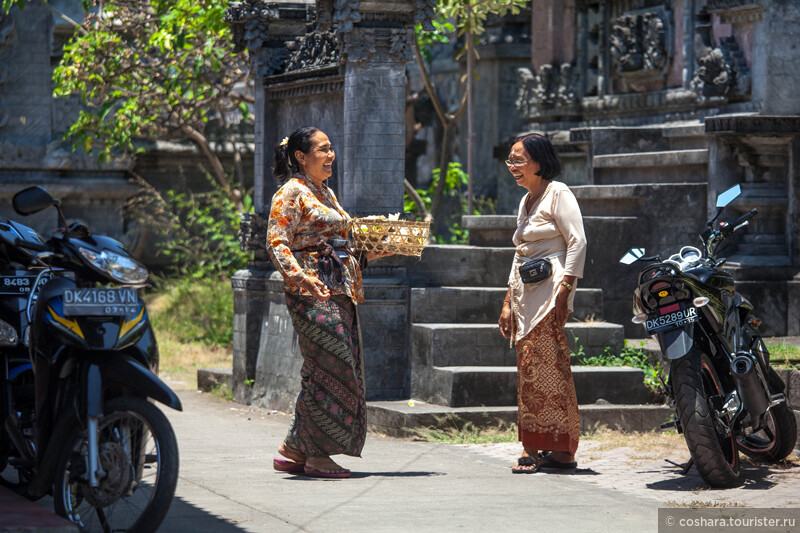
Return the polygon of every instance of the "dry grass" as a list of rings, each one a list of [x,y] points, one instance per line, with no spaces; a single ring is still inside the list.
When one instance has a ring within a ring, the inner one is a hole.
[[[666,507],[681,508],[733,508],[746,507],[745,504],[738,502],[732,502],[715,499],[711,501],[694,500],[690,502],[682,502],[671,500],[665,502]]]
[[[597,442],[592,447],[592,451],[605,451],[623,447],[629,448],[636,454],[651,454],[671,450],[686,446],[683,436],[673,431],[664,431],[656,430],[649,432],[623,432],[611,429],[606,426],[599,426],[583,433],[580,439]]]
[[[197,368],[230,368],[232,364],[232,349],[213,346],[207,346],[201,343],[188,343],[180,342],[170,335],[156,332],[158,340],[160,353],[160,374],[167,376],[173,381],[184,382],[191,388],[197,388]]]

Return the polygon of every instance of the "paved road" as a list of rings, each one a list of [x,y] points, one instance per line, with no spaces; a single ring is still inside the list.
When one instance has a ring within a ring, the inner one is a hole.
[[[567,531],[656,531],[658,501],[597,486],[576,475],[511,475],[507,459],[481,454],[467,447],[408,442],[369,434],[362,458],[341,457],[341,463],[354,471],[351,480],[321,480],[272,472],[271,460],[288,427],[289,417],[262,409],[224,402],[196,391],[183,390],[179,393],[186,409],[181,413],[167,412],[178,436],[181,456],[181,474],[176,498],[160,532],[202,533],[265,532],[416,532],[529,531],[558,528]],[[592,471],[582,475],[602,475]]]

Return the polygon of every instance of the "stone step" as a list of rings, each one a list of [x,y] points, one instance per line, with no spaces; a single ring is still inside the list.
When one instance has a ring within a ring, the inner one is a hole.
[[[197,370],[197,383],[198,389],[207,392],[224,387],[229,391],[233,391],[233,373],[231,368],[202,368]]]
[[[410,311],[412,323],[489,323],[496,322],[499,316],[507,289],[503,287],[420,287],[411,289]],[[571,317],[576,320],[584,320],[590,317],[602,321],[603,314],[602,289],[589,289],[577,288],[574,303],[575,310]]]
[[[733,268],[760,268],[783,267],[788,267],[792,266],[792,261],[790,257],[786,255],[747,255],[738,253],[728,257],[726,266]]]
[[[437,366],[496,366],[516,364],[515,350],[509,346],[509,341],[503,338],[496,323],[476,324],[428,323],[430,324],[412,324],[411,338],[412,365],[418,368]],[[619,353],[623,347],[624,334],[622,326],[605,322],[568,322],[564,330],[573,353],[579,352],[581,347],[586,355],[591,356],[602,354],[608,346],[613,353]]]
[[[645,152],[599,155],[593,157],[592,164],[594,171],[594,183],[598,185],[620,184],[669,183],[702,183],[707,181],[708,149],[684,149],[654,152]]]
[[[787,246],[785,243],[779,244],[751,243],[741,242],[737,248],[737,255],[778,256],[787,254]]]
[[[517,400],[517,366],[446,366],[435,367],[419,380],[416,375],[412,376],[411,396],[430,403],[455,407],[515,405]],[[644,375],[642,369],[626,367],[608,367],[572,366],[572,373],[579,404],[592,403],[602,400],[617,404],[622,403],[646,403],[654,397],[643,383]]]
[[[420,258],[398,255],[378,260],[382,266],[405,268],[409,283],[412,287],[425,286],[478,286],[499,287],[506,286],[515,251],[513,247],[482,247],[467,245],[427,245]]]
[[[778,244],[785,245],[785,234],[748,233],[747,233],[742,236],[741,243],[774,244]]]
[[[398,401],[375,401],[367,403],[367,418],[370,429],[390,436],[400,437],[413,436],[420,428],[443,428],[468,422],[477,428],[483,429],[497,426],[501,424],[517,424],[517,406],[485,407],[450,407],[432,404],[417,400],[400,400]],[[675,410],[665,405],[616,404],[581,404],[579,408],[582,433],[601,426],[624,431],[648,432],[657,429],[672,417]]]
[[[592,165],[595,169],[608,168],[630,168],[704,165],[708,163],[709,149],[688,149],[686,150],[678,150],[651,152],[644,152],[598,155],[592,157]]]

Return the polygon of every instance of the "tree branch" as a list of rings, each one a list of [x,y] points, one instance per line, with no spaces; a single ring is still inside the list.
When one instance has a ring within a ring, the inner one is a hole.
[[[418,40],[414,37],[414,52],[416,60],[420,70],[424,85],[430,97],[437,115],[442,123],[445,124],[447,120],[447,116],[442,108],[440,103],[432,81],[430,77],[421,54]]]

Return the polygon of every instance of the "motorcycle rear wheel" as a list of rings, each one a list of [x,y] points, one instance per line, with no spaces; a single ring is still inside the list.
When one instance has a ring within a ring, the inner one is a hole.
[[[795,416],[791,408],[784,402],[770,409],[766,417],[765,428],[760,431],[749,436],[740,435],[737,439],[740,451],[748,456],[758,461],[772,463],[780,462],[793,452],[797,438],[797,428]]]
[[[672,386],[678,415],[688,449],[703,480],[713,487],[731,487],[738,483],[740,466],[736,442],[732,436],[726,436],[718,430],[709,402],[709,396],[724,394],[719,378],[709,357],[694,347],[690,352],[682,358],[672,362]]]
[[[151,403],[137,398],[117,398],[106,403],[98,425],[100,453],[100,465],[105,472],[97,489],[89,487],[86,474],[87,442],[85,431],[77,428],[65,444],[56,471],[53,494],[56,512],[79,526],[83,532],[107,531],[151,532],[156,530],[166,515],[176,488],[179,462],[176,438],[168,421],[162,412]]]

